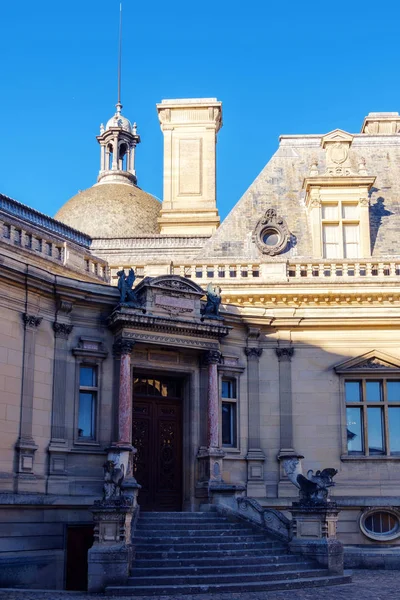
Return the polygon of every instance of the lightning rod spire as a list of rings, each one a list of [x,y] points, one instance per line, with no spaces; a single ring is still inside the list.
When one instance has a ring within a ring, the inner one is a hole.
[[[120,2],[120,7],[119,30],[119,37],[118,60],[118,98],[116,106],[118,115],[120,113],[122,108],[121,99],[121,73],[122,51],[122,2]]]

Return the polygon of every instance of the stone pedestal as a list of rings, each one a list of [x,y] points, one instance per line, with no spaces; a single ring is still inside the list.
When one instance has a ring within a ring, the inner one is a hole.
[[[290,551],[303,554],[306,557],[314,559],[321,565],[328,569],[333,574],[343,574],[344,565],[343,552],[343,546],[336,537],[336,533],[339,510],[334,502],[329,502],[319,505],[303,504],[300,502],[293,502],[290,512],[292,513],[292,539],[290,543]]]
[[[97,501],[91,509],[94,521],[94,543],[88,554],[88,592],[103,592],[107,585],[122,585],[126,584],[130,571],[133,558],[133,549],[131,543],[131,535],[132,521],[138,508],[130,497],[121,497],[116,499]]]

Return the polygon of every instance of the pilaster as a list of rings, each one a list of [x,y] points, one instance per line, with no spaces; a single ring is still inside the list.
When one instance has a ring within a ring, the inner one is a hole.
[[[280,347],[276,348],[276,354],[278,359],[279,369],[279,396],[280,418],[280,449],[277,457],[280,461],[286,457],[295,455],[293,435],[293,420],[292,387],[291,361],[294,354],[294,348],[290,346],[288,347]],[[280,463],[280,480],[278,486],[278,496],[292,496],[295,490],[292,485],[288,480],[282,465]]]
[[[36,332],[42,321],[42,317],[23,313],[22,318],[24,325],[24,340],[23,369],[21,395],[20,435],[16,444],[17,458],[17,491],[34,491],[36,486],[36,478],[34,472],[34,461],[35,453],[38,448],[33,438],[32,431],[32,421],[34,390],[35,346],[35,342]]]
[[[49,452],[49,475],[47,485],[47,489],[48,493],[67,494],[69,490],[67,478],[67,458],[68,446],[65,427],[67,396],[66,398],[67,382],[68,346],[68,340],[73,328],[73,324],[61,322],[57,320],[53,323],[54,339],[53,396],[51,434],[51,438],[48,450]],[[58,313],[68,315],[72,309],[72,304],[65,302],[60,304]]]
[[[261,448],[260,433],[260,406],[259,383],[259,363],[262,353],[262,349],[258,347],[258,338],[260,334],[259,330],[250,331],[248,338],[248,345],[244,350],[247,357],[248,406],[248,450],[246,458],[247,462],[247,495],[251,497],[264,497],[266,493],[264,479],[264,467],[265,455]]]

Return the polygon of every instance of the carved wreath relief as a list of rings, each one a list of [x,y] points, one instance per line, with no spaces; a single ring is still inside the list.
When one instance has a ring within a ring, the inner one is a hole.
[[[253,240],[262,253],[272,256],[277,255],[284,251],[288,244],[290,239],[290,232],[285,220],[282,217],[278,216],[275,209],[268,209],[265,213],[263,217],[257,224],[253,234]]]

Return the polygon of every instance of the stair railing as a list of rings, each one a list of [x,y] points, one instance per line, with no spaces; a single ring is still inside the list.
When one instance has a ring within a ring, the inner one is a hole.
[[[284,541],[289,542],[291,538],[291,520],[278,510],[269,508],[262,507],[254,498],[246,497],[238,497],[237,500],[239,516],[260,526],[268,532]]]

